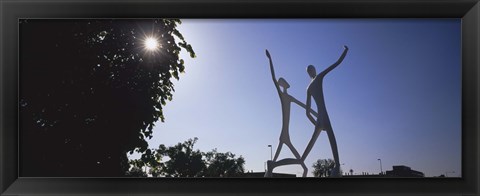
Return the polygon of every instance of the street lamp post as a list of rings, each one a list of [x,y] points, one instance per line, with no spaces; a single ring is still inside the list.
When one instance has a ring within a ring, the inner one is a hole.
[[[382,164],[381,159],[376,159],[380,162],[380,166],[381,172],[380,174],[383,174]]]
[[[269,149],[270,147],[271,155],[271,160],[273,160],[273,154],[272,149],[272,145],[268,145]]]

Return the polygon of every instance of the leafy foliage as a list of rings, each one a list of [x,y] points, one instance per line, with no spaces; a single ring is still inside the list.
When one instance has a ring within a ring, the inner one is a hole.
[[[140,168],[149,168],[149,173],[154,177],[225,177],[234,177],[239,176],[244,173],[244,167],[245,161],[243,157],[235,158],[235,154],[229,152],[223,153],[219,152],[215,149],[209,152],[202,152],[198,150],[194,150],[194,146],[198,139],[197,137],[178,144],[168,147],[162,144],[158,149],[154,149],[151,157],[144,156],[140,159],[130,161],[131,168],[127,174],[134,172]],[[163,161],[164,158],[167,161]]]
[[[331,172],[333,169],[335,165],[335,161],[331,159],[318,159],[313,165],[314,170],[312,172],[315,177],[329,177]]]
[[[243,164],[244,166],[245,161],[243,157],[235,158],[235,154],[229,152],[223,153],[217,152],[217,149],[213,149],[211,152],[204,153],[208,167],[205,169],[204,176],[207,177],[236,177],[244,173],[244,169]]]
[[[165,119],[162,110],[167,101],[173,98],[174,87],[171,78],[179,79],[179,73],[185,71],[184,60],[179,58],[180,50],[186,50],[193,58],[196,54],[176,27],[182,22],[178,19],[125,20],[20,20],[20,148],[21,176],[124,176],[129,166],[126,153],[135,151],[145,154],[145,160],[152,156],[152,152],[147,152],[148,148],[147,139],[151,138],[155,121]],[[154,36],[159,39],[160,49],[155,52],[146,52],[142,46],[142,41],[148,36]]]
[[[158,155],[163,156],[168,156],[171,160],[165,161],[163,169],[161,173],[168,177],[201,177],[202,171],[206,168],[205,163],[202,159],[202,153],[198,150],[193,150],[194,145],[198,139],[194,138],[193,140],[191,139],[183,143],[179,143],[172,147],[165,147],[163,144],[158,147],[160,148],[156,151]]]
[[[126,172],[126,176],[129,177],[146,177],[148,176],[146,172],[142,170],[142,167],[135,166],[130,169],[130,170]]]

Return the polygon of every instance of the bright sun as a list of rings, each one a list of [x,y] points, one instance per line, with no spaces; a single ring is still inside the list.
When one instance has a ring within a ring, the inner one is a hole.
[[[157,39],[152,37],[148,37],[145,41],[144,44],[146,49],[150,51],[153,51],[157,49],[159,45]]]

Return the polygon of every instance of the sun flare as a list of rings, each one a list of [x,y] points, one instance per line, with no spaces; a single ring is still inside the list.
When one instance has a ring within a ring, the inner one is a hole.
[[[150,51],[154,51],[158,49],[159,45],[158,40],[156,38],[152,37],[148,37],[147,40],[146,38],[144,44],[146,49]]]

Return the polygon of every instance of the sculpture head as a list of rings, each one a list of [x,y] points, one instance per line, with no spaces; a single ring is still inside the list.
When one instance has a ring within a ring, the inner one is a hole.
[[[290,86],[289,84],[284,78],[280,77],[278,81],[278,84],[285,89],[283,90],[286,91]]]
[[[309,65],[307,68],[307,72],[312,79],[316,77],[317,74],[316,71],[315,67],[313,65]]]

